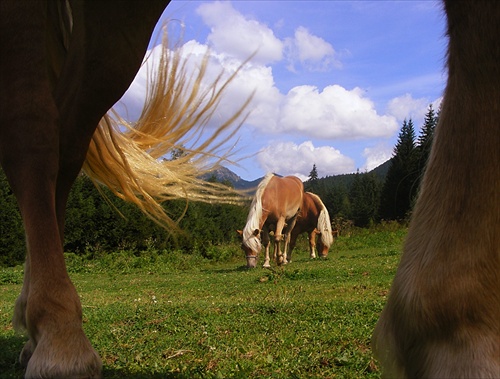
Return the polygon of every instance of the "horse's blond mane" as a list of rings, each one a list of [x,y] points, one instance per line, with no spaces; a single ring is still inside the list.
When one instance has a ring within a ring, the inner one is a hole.
[[[247,221],[242,234],[244,244],[253,251],[261,251],[261,243],[259,238],[253,234],[256,229],[260,229],[260,221],[262,217],[262,195],[265,189],[270,181],[275,175],[269,172],[259,184],[255,195],[252,201],[247,219]]]
[[[317,224],[317,228],[322,233],[320,234],[322,242],[325,246],[329,248],[333,243],[333,236],[332,232],[331,223],[328,211],[326,207],[319,196],[310,192],[306,192],[310,195],[316,200],[314,201],[321,205],[321,211],[318,218]]]
[[[188,58],[183,58],[181,49],[169,50],[165,34],[162,43],[162,54],[156,75],[150,77],[145,104],[139,120],[132,124],[120,118],[116,112],[109,112],[101,121],[92,139],[83,170],[95,183],[102,183],[111,189],[118,197],[136,204],[146,215],[163,225],[175,228],[177,227],[160,204],[167,200],[179,198],[209,202],[233,202],[241,200],[237,192],[216,183],[209,183],[200,179],[201,175],[209,171],[216,165],[229,157],[229,151],[219,156],[218,152],[228,140],[232,138],[247,116],[244,112],[252,96],[243,103],[236,113],[217,128],[206,132],[210,134],[205,142],[200,143],[201,134],[217,109],[227,85],[233,80],[241,67],[232,74],[227,81],[222,81],[222,72],[208,88],[203,89],[202,82],[207,70],[208,54],[205,56],[197,74],[189,75],[187,71]],[[175,148],[182,149],[184,154],[174,160],[160,159]],[[185,147],[190,141],[193,146],[193,142],[199,145],[190,149]]]

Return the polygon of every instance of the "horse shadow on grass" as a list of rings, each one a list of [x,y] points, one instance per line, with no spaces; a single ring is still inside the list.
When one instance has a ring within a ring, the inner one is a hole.
[[[12,335],[14,336],[0,337],[0,377],[3,379],[23,379],[24,371],[19,362],[19,355],[27,340],[26,337],[19,335]]]
[[[152,373],[136,372],[132,373],[126,370],[117,369],[109,368],[103,368],[102,379],[188,379],[192,378],[192,375],[188,375],[181,373]]]
[[[243,266],[238,266],[234,268],[213,269],[205,269],[201,270],[201,272],[208,273],[213,273],[222,274],[238,272],[245,272],[251,270],[245,265],[241,265]]]
[[[22,379],[24,376],[24,369],[19,362],[19,355],[27,340],[26,336],[18,335],[6,337],[0,337],[0,379]],[[163,373],[131,372],[127,370],[110,367],[103,367],[102,379],[187,379],[193,376],[182,373]]]

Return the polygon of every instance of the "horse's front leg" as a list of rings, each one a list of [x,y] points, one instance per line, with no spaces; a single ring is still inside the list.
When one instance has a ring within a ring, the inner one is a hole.
[[[276,226],[275,237],[274,235],[275,241],[275,247],[276,261],[277,265],[282,265],[287,263],[286,258],[283,254],[281,250],[281,242],[283,239],[283,230],[285,226],[285,217],[280,217],[277,222]]]
[[[44,162],[39,156],[28,164],[15,165],[16,176],[7,164],[8,176],[18,201],[26,232],[28,251],[25,269],[25,280],[21,294],[17,300],[13,322],[19,328],[26,329],[29,339],[20,355],[20,361],[26,368],[26,378],[48,377],[53,378],[65,378],[74,377],[91,378],[100,376],[101,362],[82,329],[82,311],[79,298],[66,270],[55,208],[55,186],[50,174],[52,164],[50,160],[40,164],[34,162]]]
[[[265,260],[263,266],[265,268],[269,268],[270,266],[270,239],[269,232],[267,229],[263,229],[261,233],[262,244],[264,245],[265,249]]]
[[[283,260],[283,264],[291,263],[291,254],[292,250],[291,243],[291,235],[296,223],[297,218],[295,216],[288,220],[288,223],[285,224],[284,237],[285,235],[285,242]]]
[[[318,231],[319,230],[315,229],[309,233],[309,242],[310,254],[310,258],[312,259],[316,258],[316,237],[318,233]]]

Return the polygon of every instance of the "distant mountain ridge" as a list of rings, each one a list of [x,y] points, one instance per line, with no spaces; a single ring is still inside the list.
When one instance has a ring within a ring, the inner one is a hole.
[[[263,178],[263,176],[252,181],[245,180],[229,169],[223,166],[219,166],[201,177],[203,180],[210,180],[213,176],[217,181],[230,183],[236,190],[247,190],[256,188]],[[333,184],[337,182],[346,182],[350,183],[354,178],[356,174],[342,174],[317,179],[320,181],[324,180]],[[379,166],[368,172],[373,173],[379,177],[382,181],[384,180],[390,165],[390,159]]]

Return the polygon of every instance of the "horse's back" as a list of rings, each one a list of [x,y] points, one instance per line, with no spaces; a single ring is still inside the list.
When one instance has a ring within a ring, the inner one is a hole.
[[[304,194],[299,216],[296,223],[295,228],[298,229],[299,234],[303,232],[311,232],[315,229],[317,225],[317,221],[322,208],[320,204],[318,204],[317,199],[309,192],[305,192]]]
[[[303,184],[301,180],[294,176],[278,177],[273,175],[262,194],[262,206],[269,214],[269,218],[284,216],[288,218],[295,216],[302,205],[303,193]]]

